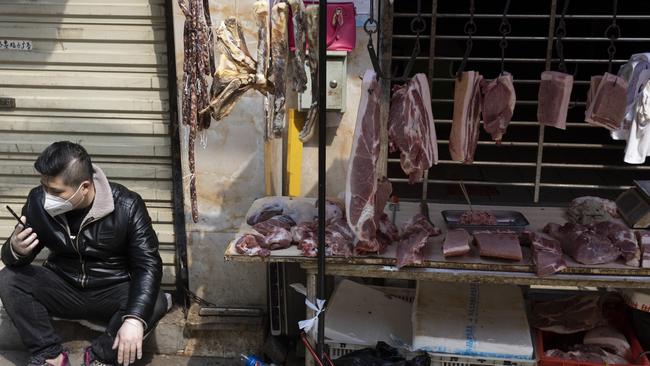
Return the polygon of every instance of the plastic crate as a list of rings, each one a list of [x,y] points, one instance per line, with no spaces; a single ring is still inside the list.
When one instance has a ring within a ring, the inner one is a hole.
[[[602,366],[602,364],[583,361],[566,360],[561,358],[549,357],[545,355],[546,348],[544,344],[548,344],[549,337],[559,336],[553,333],[535,330],[535,352],[538,356],[539,360],[539,366]],[[622,333],[626,336],[631,348],[631,357],[637,357],[637,359],[627,364],[629,366],[650,366],[647,356],[641,354],[644,352],[632,328],[629,323],[624,317],[620,317],[613,322]]]
[[[434,353],[429,353],[431,360],[431,366],[474,366],[478,365],[485,366],[536,366],[538,362],[534,359],[528,360],[487,358],[483,358],[448,354]]]
[[[376,346],[374,345],[363,345],[344,343],[326,340],[326,344],[328,347],[330,359],[336,359],[351,352],[362,349]],[[400,299],[413,304],[415,297],[415,289],[411,288],[390,287],[380,286],[369,286],[384,293],[388,296]]]

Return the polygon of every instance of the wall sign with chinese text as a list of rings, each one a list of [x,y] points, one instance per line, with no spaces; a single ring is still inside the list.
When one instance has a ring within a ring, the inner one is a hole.
[[[32,51],[33,47],[32,41],[28,40],[14,40],[0,39],[0,50],[4,50],[27,51]]]

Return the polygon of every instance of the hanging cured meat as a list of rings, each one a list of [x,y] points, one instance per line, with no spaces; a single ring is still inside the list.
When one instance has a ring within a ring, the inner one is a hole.
[[[591,124],[597,125],[612,130],[616,130],[621,127],[625,114],[628,83],[624,79],[606,72],[599,80],[592,77],[588,99],[588,106],[585,115],[585,121]]]
[[[303,142],[309,141],[313,136],[315,131],[318,118],[318,108],[316,95],[318,95],[318,38],[318,5],[308,5],[305,11],[305,21],[307,40],[308,52],[307,57],[310,73],[312,102],[303,127],[299,134],[299,139]]]
[[[421,73],[416,75],[404,85],[394,87],[392,96],[388,123],[389,127],[389,143],[391,152],[400,151],[400,161],[403,171],[408,175],[410,184],[422,181],[423,173],[438,162],[437,141],[431,105],[431,99],[427,77]]]
[[[182,103],[181,108],[183,124],[189,126],[188,152],[189,168],[190,173],[189,184],[192,218],[194,222],[198,222],[198,208],[196,188],[196,172],[194,150],[197,131],[210,127],[210,115],[200,115],[199,111],[205,108],[209,102],[209,78],[215,70],[212,34],[208,0],[179,0],[179,6],[185,17],[183,36],[184,40],[183,77]]]
[[[541,76],[540,87],[538,97],[538,109],[537,113],[538,121],[543,125],[549,126],[564,130],[566,126],[567,115],[573,83],[573,76],[565,73],[553,71],[544,71]]]
[[[481,108],[483,120],[483,127],[486,132],[489,133],[494,141],[500,142],[512,118],[515,105],[516,99],[512,75],[506,72],[495,79],[489,80],[484,79],[480,81],[481,96],[482,94],[481,104]]]
[[[449,142],[449,148],[452,160],[467,163],[472,163],[474,159],[474,154],[478,143],[481,105],[480,83],[483,78],[477,71],[469,71],[467,72],[462,72],[458,81],[456,79],[454,97],[454,110],[452,126]]]
[[[285,127],[286,77],[288,53],[288,29],[287,25],[288,13],[288,5],[282,0],[275,0],[271,12],[271,64],[270,68],[269,79],[273,84],[273,92],[270,96],[271,101],[268,125],[267,129],[270,133],[270,137],[281,137]]]
[[[249,90],[254,89],[266,94],[268,88],[266,76],[268,48],[266,33],[268,26],[268,3],[264,1],[257,1],[253,7],[257,17],[258,33],[258,62],[253,59],[247,47],[241,26],[236,18],[231,17],[222,22],[216,32],[217,46],[221,54],[218,66],[214,76],[210,105],[200,113],[211,113],[215,120],[219,121],[226,117],[231,112],[239,98]]]
[[[288,0],[292,15],[292,26],[293,24],[295,50],[290,55],[293,71],[293,90],[299,93],[306,91],[307,81],[307,77],[305,67],[306,37],[305,6],[302,0]]]

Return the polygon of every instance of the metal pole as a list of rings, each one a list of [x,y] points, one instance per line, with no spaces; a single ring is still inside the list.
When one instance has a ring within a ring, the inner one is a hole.
[[[538,140],[538,148],[536,165],[536,169],[534,189],[534,203],[539,203],[542,164],[543,160],[543,153],[545,129],[544,125],[540,124]],[[549,26],[547,48],[545,66],[546,71],[550,70],[552,57],[553,43],[555,36],[555,23],[557,4],[557,0],[552,0],[551,4]]]
[[[325,225],[326,169],[326,76],[326,64],[327,52],[326,48],[327,24],[327,0],[321,0],[319,3],[319,24],[318,47],[318,122],[319,124],[318,147],[318,257],[317,290],[317,299],[325,299]],[[324,344],[325,322],[325,313],[321,311],[318,323],[317,348],[318,355],[322,361],[325,350]]]

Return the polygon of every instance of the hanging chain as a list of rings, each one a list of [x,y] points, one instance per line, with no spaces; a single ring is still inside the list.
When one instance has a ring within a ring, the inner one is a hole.
[[[474,0],[470,0],[469,13],[470,16],[468,21],[464,24],[464,33],[467,35],[466,48],[464,56],[460,66],[456,74],[456,78],[460,79],[461,75],[465,68],[467,63],[473,46],[472,35],[477,31],[477,27],[474,21],[474,17],[475,7]]]
[[[501,23],[499,27],[499,30],[502,36],[502,38],[499,44],[501,51],[501,74],[505,73],[505,51],[508,46],[508,42],[506,38],[511,32],[511,25],[507,18],[507,14],[510,6],[511,0],[506,0],[506,3],[504,9]]]
[[[617,7],[618,0],[613,0],[613,9],[612,24],[608,26],[605,32],[605,36],[610,40],[610,44],[607,50],[609,55],[608,66],[608,73],[612,73],[613,60],[617,50],[616,51],[615,41],[620,37],[621,33],[620,27],[616,24],[617,11],[618,5]]]
[[[567,71],[564,58],[563,49],[562,39],[566,36],[566,29],[565,18],[566,14],[570,1],[571,0],[565,0],[563,10],[555,33],[556,39],[556,51],[560,61],[558,69],[565,74]]]
[[[421,0],[417,0],[417,12],[416,17],[412,20],[410,24],[411,32],[416,35],[415,42],[413,50],[408,62],[404,70],[403,78],[410,76],[413,67],[417,58],[421,51],[420,44],[420,34],[426,30],[426,23],[422,15],[421,4]]]

